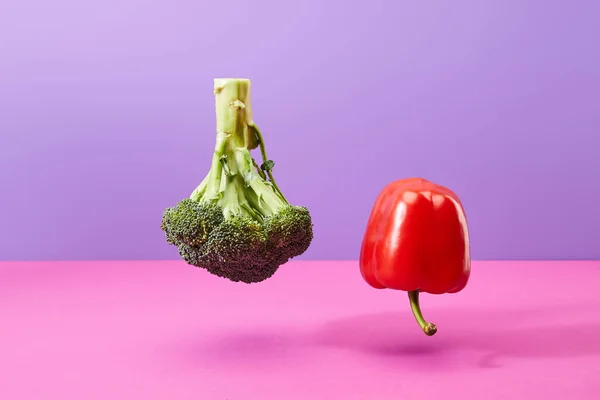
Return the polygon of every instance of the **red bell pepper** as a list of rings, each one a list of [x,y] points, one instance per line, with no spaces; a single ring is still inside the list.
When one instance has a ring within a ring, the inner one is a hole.
[[[449,189],[421,178],[400,179],[387,185],[381,192],[375,202],[368,221],[360,252],[360,271],[365,281],[374,288],[407,291],[414,316],[426,335],[431,336],[437,332],[437,326],[424,320],[419,303],[419,293],[424,292],[432,294],[456,293],[465,288],[469,279],[471,270],[469,235],[466,218],[463,206],[457,195]]]

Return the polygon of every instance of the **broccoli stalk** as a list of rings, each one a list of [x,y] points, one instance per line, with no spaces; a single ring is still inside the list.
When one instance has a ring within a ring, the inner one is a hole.
[[[215,90],[217,122],[217,138],[210,171],[204,181],[192,194],[191,198],[197,201],[203,199],[216,200],[218,205],[223,208],[225,216],[236,215],[244,215],[259,219],[272,214],[288,203],[274,181],[271,170],[273,163],[266,160],[266,152],[262,135],[252,120],[250,97],[250,80],[232,79],[217,79],[215,83]],[[264,161],[261,169],[256,169],[256,163],[249,152],[260,145]],[[263,170],[269,175],[269,181],[265,181]]]
[[[251,283],[264,281],[272,276],[282,264],[306,251],[313,240],[312,220],[308,208],[290,205],[274,180],[272,172],[274,163],[267,158],[263,136],[253,121],[250,92],[250,81],[246,79],[215,79],[214,86],[217,135],[210,171],[190,196],[164,211],[161,225],[168,243],[177,247],[180,255],[188,264],[203,268],[215,275],[237,282]],[[260,168],[250,153],[259,146],[263,161]]]

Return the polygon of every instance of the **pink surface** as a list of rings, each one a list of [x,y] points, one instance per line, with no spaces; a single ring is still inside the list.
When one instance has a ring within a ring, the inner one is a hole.
[[[176,400],[327,399],[545,399],[600,398],[600,262],[474,262],[472,279],[465,291],[456,295],[422,296],[425,316],[440,327],[437,336],[427,337],[419,330],[409,310],[406,293],[371,289],[361,279],[356,262],[295,262],[283,267],[273,279],[260,285],[231,284],[180,262],[58,262],[50,263],[0,263],[0,399],[12,400],[29,399],[169,399]]]

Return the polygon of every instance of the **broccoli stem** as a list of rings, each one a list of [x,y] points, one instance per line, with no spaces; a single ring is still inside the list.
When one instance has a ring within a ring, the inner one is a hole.
[[[250,80],[246,79],[214,79],[214,88],[216,111],[216,122],[217,134],[224,134],[230,135],[229,140],[235,147],[245,147],[249,149],[256,145],[253,139],[253,133],[249,128],[249,124],[252,120],[252,111],[250,93]]]
[[[254,131],[258,140],[260,147],[263,163],[269,161],[267,157],[266,150],[263,137],[261,132],[257,126],[253,122],[250,126]],[[282,192],[277,185],[275,181],[270,168],[266,170],[266,172],[272,184],[281,197],[287,202]]]
[[[208,174],[202,181],[198,187],[194,190],[190,196],[191,200],[199,201],[202,196],[204,196],[205,192],[206,192],[209,180],[210,174]]]
[[[262,134],[253,122],[249,79],[215,79],[214,84],[217,135],[210,172],[190,197],[197,201],[206,200],[215,202],[222,207],[225,216],[244,215],[259,220],[275,213],[282,207],[289,204],[276,184],[271,171],[272,162],[268,162]],[[256,168],[257,164],[249,152],[260,145],[264,171]],[[265,172],[270,179],[266,180]]]

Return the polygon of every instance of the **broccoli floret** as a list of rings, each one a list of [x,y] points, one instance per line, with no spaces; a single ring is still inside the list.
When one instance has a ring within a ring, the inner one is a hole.
[[[189,264],[202,268],[215,275],[236,282],[254,283],[263,281],[273,276],[279,267],[289,260],[302,254],[309,248],[313,238],[313,224],[309,210],[305,207],[290,205],[275,182],[272,173],[274,163],[267,158],[262,134],[252,120],[249,91],[250,81],[243,79],[215,79],[215,90],[217,121],[217,137],[210,171],[189,197],[163,211],[161,227],[166,236],[167,243],[177,247],[180,257]],[[260,147],[263,162],[260,168],[252,156],[251,150]]]
[[[161,226],[165,233],[166,237],[168,243],[174,245],[184,244],[197,247],[203,245],[208,241],[209,235],[214,228],[222,223],[224,219],[223,214],[218,206],[211,202],[205,202],[201,203],[190,199],[184,199],[178,203],[177,207],[167,208],[164,212]]]

